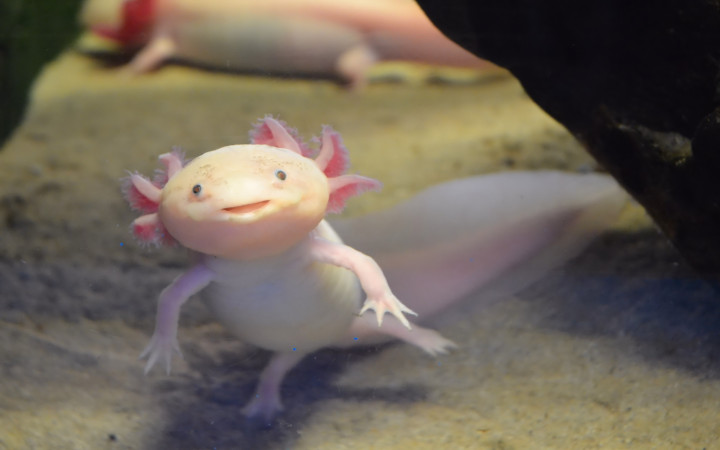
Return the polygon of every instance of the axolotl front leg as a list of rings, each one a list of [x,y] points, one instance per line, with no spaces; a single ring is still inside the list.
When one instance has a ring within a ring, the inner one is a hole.
[[[359,313],[361,315],[369,309],[375,310],[378,326],[381,326],[385,312],[389,312],[401,322],[406,328],[411,329],[410,323],[403,313],[418,315],[399,301],[392,292],[385,277],[377,263],[370,257],[348,246],[338,243],[328,241],[317,236],[310,242],[310,255],[317,261],[327,263],[346,268],[354,272],[367,296],[366,300]]]
[[[148,360],[144,370],[146,375],[157,362],[164,363],[167,375],[171,370],[171,362],[173,351],[182,356],[177,339],[178,322],[181,307],[190,297],[204,288],[213,280],[213,272],[203,264],[198,264],[175,280],[161,292],[158,302],[155,330],[149,343],[140,356],[141,360],[147,356]]]
[[[389,337],[404,341],[421,349],[432,356],[445,353],[451,348],[456,347],[454,343],[433,330],[410,324],[404,313],[418,315],[413,310],[402,304],[392,292],[385,276],[376,261],[369,256],[349,246],[317,237],[311,242],[310,251],[312,256],[319,261],[343,267],[354,272],[367,296],[366,300],[358,315],[353,321],[343,341],[334,343],[334,346],[343,347],[372,344],[384,341]],[[363,314],[370,309],[375,310],[375,320],[368,314]],[[384,312],[390,312],[391,316],[383,322]]]

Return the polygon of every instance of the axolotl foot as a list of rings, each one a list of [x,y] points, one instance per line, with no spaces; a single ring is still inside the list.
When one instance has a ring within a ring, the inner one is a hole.
[[[376,318],[378,327],[382,326],[383,322],[383,318],[386,312],[390,313],[408,329],[412,329],[410,323],[403,313],[417,316],[417,314],[402,303],[400,301],[393,293],[388,290],[384,295],[377,298],[367,298],[359,313],[361,315],[371,309],[375,311]]]
[[[171,362],[173,353],[177,353],[182,358],[182,354],[176,338],[163,335],[156,332],[153,335],[150,342],[140,355],[139,359],[147,358],[148,360],[143,372],[147,374],[157,362],[165,366],[166,375],[169,375],[171,371]]]
[[[414,324],[412,329],[408,328],[394,316],[389,317],[379,328],[371,314],[364,314],[354,320],[348,332],[348,339],[352,341],[352,345],[362,345],[382,342],[395,338],[415,346],[432,356],[445,354],[457,346],[454,342],[444,337],[437,331]]]
[[[416,346],[431,356],[436,356],[446,354],[453,348],[457,348],[457,344],[450,340],[444,337],[437,331],[427,328],[416,326],[413,330],[399,329],[395,336],[408,343]]]
[[[280,396],[263,396],[255,395],[251,401],[241,410],[242,414],[249,419],[262,419],[268,421],[273,418],[284,409],[279,397]]]
[[[281,401],[280,386],[285,376],[306,354],[298,351],[290,353],[277,353],[272,356],[268,364],[261,373],[258,385],[249,403],[242,409],[242,413],[249,418],[261,418],[268,421],[284,409]]]

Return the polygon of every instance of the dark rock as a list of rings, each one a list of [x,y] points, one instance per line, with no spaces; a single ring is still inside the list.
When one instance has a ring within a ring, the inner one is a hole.
[[[590,0],[582,2],[563,0],[418,0],[421,6],[436,25],[451,38],[476,54],[508,69],[520,80],[529,95],[545,110],[569,129],[601,164],[641,203],[690,264],[705,275],[720,276],[720,111],[718,103],[720,72],[720,4],[707,0],[682,0],[652,1]]]
[[[34,79],[44,64],[51,60],[78,35],[77,13],[82,0],[35,0],[31,1],[17,0],[1,0],[0,5],[0,145],[4,142],[22,118],[27,101],[28,92]]]

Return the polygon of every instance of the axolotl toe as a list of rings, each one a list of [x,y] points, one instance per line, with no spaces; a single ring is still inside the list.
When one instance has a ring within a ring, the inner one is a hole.
[[[227,329],[243,340],[274,353],[244,414],[269,418],[282,409],[280,387],[285,375],[308,353],[327,347],[347,347],[398,339],[416,346],[434,356],[456,345],[436,332],[410,322],[406,316],[416,310],[424,321],[476,289],[511,273],[509,292],[514,292],[572,256],[614,220],[627,197],[611,177],[550,172],[513,172],[457,180],[432,187],[392,209],[335,224],[356,247],[378,256],[385,273],[374,259],[345,244],[324,217],[327,212],[341,212],[348,197],[381,187],[379,181],[346,173],[350,161],[340,135],[327,126],[323,128],[317,153],[282,122],[266,116],[251,131],[251,144],[228,146],[202,155],[187,163],[177,151],[159,156],[164,169],[152,180],[135,173],[128,177],[124,191],[131,206],[144,214],[133,222],[133,232],[143,243],[179,244],[198,253],[197,263],[160,293],[154,336],[141,356],[147,358],[146,372],[159,362],[170,372],[172,354],[180,351],[176,336],[181,305],[191,296],[208,286],[210,307]],[[395,297],[391,285],[408,306]]]

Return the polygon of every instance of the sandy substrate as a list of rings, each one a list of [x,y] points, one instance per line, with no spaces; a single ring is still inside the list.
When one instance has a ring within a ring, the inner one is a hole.
[[[318,132],[320,124],[330,123],[343,134],[357,172],[383,180],[384,192],[353,199],[346,214],[353,215],[390,206],[428,185],[463,176],[520,168],[589,169],[595,165],[565,130],[538,109],[510,77],[490,77],[470,84],[375,83],[362,92],[348,93],[330,81],[285,80],[204,72],[172,66],[142,78],[130,79],[70,51],[48,67],[37,84],[27,117],[0,155],[0,449],[358,448],[656,448],[720,448],[720,307],[713,289],[693,277],[636,205],[631,205],[616,225],[570,265],[519,294],[482,307],[467,308],[442,320],[438,329],[461,346],[451,354],[433,359],[404,344],[349,352],[327,350],[310,357],[291,373],[283,389],[287,409],[272,426],[245,421],[239,413],[269,355],[235,340],[215,324],[200,302],[188,302],[181,321],[180,343],[186,356],[168,377],[158,371],[144,378],[137,356],[151,333],[157,293],[185,267],[188,259],[182,250],[145,251],[132,242],[127,229],[133,217],[119,194],[119,180],[128,168],[150,173],[157,155],[178,144],[191,156],[232,143],[245,143],[251,122],[268,113],[277,114],[307,135]],[[484,303],[480,292],[472,303]]]

